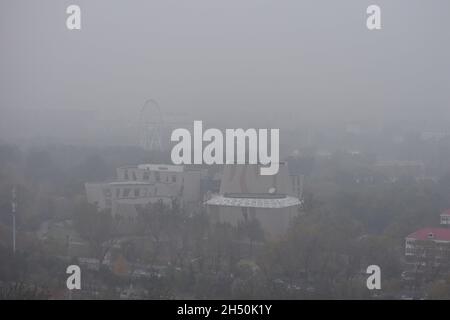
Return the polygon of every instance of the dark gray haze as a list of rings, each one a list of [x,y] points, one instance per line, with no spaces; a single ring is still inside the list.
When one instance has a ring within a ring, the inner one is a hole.
[[[241,314],[275,317],[282,311],[293,314],[285,305],[271,304],[274,300],[450,300],[450,0],[0,0],[0,300],[72,300],[167,299],[160,310],[174,316],[198,318]],[[67,7],[74,5],[81,7],[81,30],[69,30]],[[371,5],[381,8],[381,26],[367,24]],[[274,313],[255,311],[257,306],[273,307]],[[232,302],[220,305],[207,300]]]
[[[134,128],[143,102],[149,98],[157,99],[165,114],[185,115],[188,119],[206,120],[206,125],[219,123],[231,126],[299,128],[303,126],[336,126],[355,121],[380,127],[392,122],[406,128],[443,129],[450,119],[450,47],[448,36],[450,28],[450,1],[373,1],[223,0],[83,1],[36,1],[2,0],[0,6],[0,139],[6,141],[52,140],[73,143],[114,143],[133,142]],[[82,31],[70,31],[65,28],[66,6],[77,3],[82,9]],[[366,7],[376,3],[382,8],[382,31],[369,31],[366,27]]]

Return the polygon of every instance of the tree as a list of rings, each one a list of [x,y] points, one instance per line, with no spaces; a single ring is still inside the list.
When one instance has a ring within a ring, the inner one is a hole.
[[[93,205],[86,202],[80,202],[75,208],[73,217],[74,217],[75,228],[79,233],[90,245],[95,255],[97,256],[101,264],[112,243],[112,217],[109,210],[98,211],[96,206]],[[104,243],[108,241],[108,243]]]
[[[233,299],[241,299],[264,298],[265,293],[267,293],[267,281],[264,276],[259,267],[256,263],[250,260],[240,260],[236,266],[236,277],[231,286],[231,293]]]
[[[50,298],[50,292],[47,290],[39,287],[35,285],[28,285],[22,282],[15,282],[17,283],[12,283],[6,286],[0,287],[0,300],[42,300]]]

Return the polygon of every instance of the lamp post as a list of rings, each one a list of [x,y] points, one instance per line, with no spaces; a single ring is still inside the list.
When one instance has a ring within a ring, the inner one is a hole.
[[[13,228],[13,252],[15,255],[16,247],[16,188],[17,187],[13,186],[12,191],[12,203],[11,201],[12,209]]]

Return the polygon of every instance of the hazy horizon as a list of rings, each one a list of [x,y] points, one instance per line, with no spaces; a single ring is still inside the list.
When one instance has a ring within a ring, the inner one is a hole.
[[[284,1],[280,4],[272,1],[216,1],[196,0],[185,3],[174,1],[76,1],[82,9],[82,30],[71,33],[65,26],[65,9],[72,1],[2,1],[0,5],[1,24],[0,87],[0,135],[5,141],[26,140],[36,136],[61,138],[80,142],[106,139],[111,132],[111,141],[130,134],[129,129],[137,120],[144,100],[156,99],[165,114],[188,114],[190,118],[213,123],[219,120],[229,126],[267,126],[292,128],[306,125],[324,128],[356,121],[377,126],[398,122],[406,128],[430,128],[443,130],[450,119],[450,59],[450,45],[445,40],[445,31],[450,29],[450,2],[436,1],[439,5],[427,5],[422,1],[376,1],[382,8],[382,30],[372,33],[365,27],[366,7],[373,1]]]

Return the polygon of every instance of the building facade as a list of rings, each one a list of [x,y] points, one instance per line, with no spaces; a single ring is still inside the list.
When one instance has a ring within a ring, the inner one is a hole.
[[[446,267],[450,266],[450,228],[422,228],[408,235],[405,240],[405,255],[407,262],[419,265],[431,267]]]
[[[201,201],[200,183],[201,179],[201,171],[197,170],[188,170],[183,166],[152,164],[143,164],[143,165],[119,167],[116,171],[117,175],[117,179],[109,182],[87,183],[85,185],[88,203],[97,205],[99,210],[110,209],[114,217],[118,215],[133,215],[133,209],[137,205],[144,206],[150,203],[154,203],[161,202],[171,207],[175,200],[183,209],[189,211],[198,206]]]

